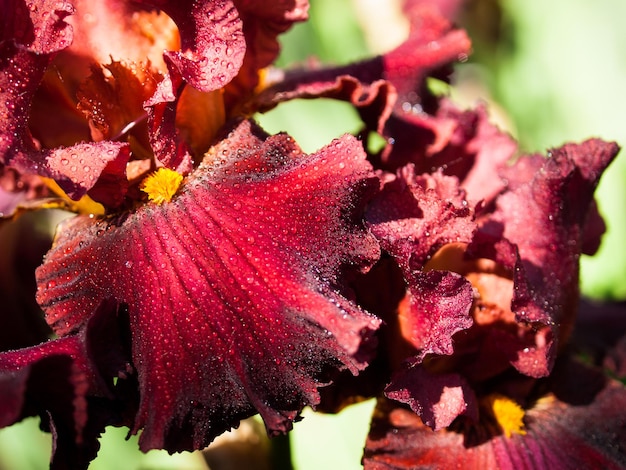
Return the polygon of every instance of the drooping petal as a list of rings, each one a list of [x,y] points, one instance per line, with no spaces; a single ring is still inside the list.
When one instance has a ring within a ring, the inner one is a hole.
[[[508,437],[504,436],[501,430],[486,423],[464,427],[460,425],[447,430],[434,432],[423,424],[417,415],[390,402],[379,402],[365,448],[364,465],[365,470],[435,469],[461,467],[471,469],[562,468],[566,469],[593,468],[621,469],[626,465],[626,415],[626,389],[618,382],[597,383],[597,375],[577,368],[567,384],[568,393],[559,390],[540,399],[524,416],[525,433],[515,433]]]
[[[37,274],[39,285],[38,297],[52,326],[61,336],[75,329],[91,315],[99,299],[108,298],[127,306],[133,338],[133,359],[138,372],[141,400],[133,431],[145,428],[140,438],[141,449],[166,448],[171,451],[201,447],[246,416],[260,412],[270,433],[286,431],[303,406],[319,402],[318,387],[330,380],[329,370],[346,368],[356,373],[367,364],[367,341],[380,322],[358,308],[339,293],[341,268],[367,268],[378,255],[377,243],[354,221],[365,197],[377,186],[358,141],[347,136],[306,157],[285,134],[268,138],[245,121],[210,153],[205,163],[184,182],[181,191],[168,204],[145,206],[126,216],[101,221],[78,216],[66,226]]]

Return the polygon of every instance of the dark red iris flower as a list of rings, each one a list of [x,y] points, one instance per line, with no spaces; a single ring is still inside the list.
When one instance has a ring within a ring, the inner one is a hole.
[[[429,90],[429,79],[449,80],[450,63],[469,54],[470,40],[446,18],[460,7],[457,1],[408,0],[404,6],[412,27],[408,41],[381,57],[341,67],[285,72],[277,84],[264,83],[260,71],[278,56],[277,36],[307,16],[307,1],[260,2],[256,0],[67,2],[8,0],[2,6],[14,20],[0,24],[0,151],[4,168],[2,210],[9,214],[27,197],[79,213],[61,224],[53,243],[36,272],[35,284],[22,283],[31,304],[11,307],[35,317],[41,307],[52,339],[45,342],[45,327],[13,344],[0,337],[1,425],[9,425],[36,414],[55,438],[52,466],[84,467],[97,454],[97,436],[108,425],[125,425],[140,436],[140,449],[197,450],[244,418],[259,413],[270,435],[288,431],[305,405],[333,410],[368,394],[380,397],[364,456],[365,468],[442,468],[465,460],[478,468],[517,468],[580,461],[609,468],[624,464],[624,387],[573,364],[566,351],[578,310],[579,255],[596,251],[604,227],[592,197],[599,179],[619,148],[596,139],[551,150],[548,156],[516,156],[516,142],[489,123],[485,108],[462,111]],[[270,136],[246,116],[288,99],[328,97],[350,102],[362,116],[364,136],[375,131],[387,140],[382,151],[366,153],[359,139],[347,134],[308,156],[285,134]]]
[[[103,207],[102,213],[92,212],[93,204],[60,226],[54,244],[37,270],[38,300],[57,339],[2,354],[2,425],[9,425],[28,415],[39,414],[55,438],[53,465],[82,466],[94,456],[97,449],[94,439],[106,424],[127,425],[140,436],[141,450],[164,448],[173,451],[199,449],[246,417],[260,413],[270,434],[288,431],[303,407],[319,403],[319,388],[331,382],[335,371],[346,369],[356,374],[366,366],[380,320],[355,305],[344,282],[349,273],[367,269],[380,256],[377,241],[366,232],[359,215],[379,185],[357,139],[346,135],[308,156],[286,135],[268,136],[252,122],[238,118],[242,104],[255,92],[260,69],[271,63],[278,53],[277,35],[306,16],[307,2],[282,2],[269,6],[257,1],[177,2],[26,2],[15,0],[2,5],[14,20],[2,25],[2,160],[14,171],[52,179],[73,201],[85,195]],[[50,122],[50,109],[59,110],[57,121]],[[168,47],[162,57],[152,52]]]

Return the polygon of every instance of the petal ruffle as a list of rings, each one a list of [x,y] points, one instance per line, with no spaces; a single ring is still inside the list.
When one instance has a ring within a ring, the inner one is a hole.
[[[138,372],[141,400],[133,431],[145,428],[140,438],[141,449],[166,448],[171,451],[202,447],[243,418],[260,412],[270,433],[286,431],[303,406],[319,403],[318,387],[330,380],[330,370],[347,368],[355,374],[367,364],[369,339],[380,322],[357,307],[339,293],[341,268],[368,268],[378,255],[378,245],[355,221],[356,211],[362,210],[363,198],[377,187],[358,141],[345,136],[311,156],[305,156],[286,135],[268,137],[245,121],[208,154],[206,162],[192,175],[172,201],[161,206],[149,205],[120,218],[97,220],[77,216],[65,227],[38,274],[39,298],[49,322],[59,334],[67,334],[89,318],[100,299],[109,298],[128,307],[133,338],[133,359]]]
[[[510,189],[498,198],[496,211],[481,228],[487,232],[500,235],[517,245],[520,258],[516,266],[514,294],[511,308],[516,314],[518,321],[546,325],[556,329],[555,336],[562,340],[569,336],[577,308],[578,290],[579,259],[585,240],[587,217],[593,207],[593,193],[603,171],[619,151],[617,145],[593,139],[580,144],[569,144],[552,151],[549,158],[545,160],[534,158],[530,166],[526,166],[525,157],[504,174],[510,182]],[[528,174],[533,178],[524,179]]]

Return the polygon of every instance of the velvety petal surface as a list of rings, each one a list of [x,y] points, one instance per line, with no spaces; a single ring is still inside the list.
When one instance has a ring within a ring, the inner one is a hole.
[[[362,208],[363,198],[377,187],[358,141],[347,136],[306,157],[286,135],[268,137],[245,120],[207,156],[202,166],[189,177],[173,200],[160,206],[145,205],[133,213],[110,219],[75,218],[64,227],[54,247],[38,271],[39,299],[54,330],[63,335],[76,329],[89,318],[100,299],[110,299],[128,308],[133,345],[133,361],[138,373],[141,399],[133,430],[144,429],[139,441],[142,449],[165,448],[171,451],[202,447],[244,417],[260,412],[270,433],[286,431],[303,406],[319,403],[318,387],[329,381],[331,370],[347,368],[355,374],[367,364],[369,340],[380,322],[348,301],[340,290],[342,269],[366,269],[378,256],[378,245],[358,224],[356,215]]]
[[[429,353],[452,354],[452,334],[468,327],[473,323],[469,314],[473,298],[471,284],[457,273],[447,271],[425,270],[427,262],[436,251],[446,244],[469,242],[475,229],[472,211],[459,188],[457,179],[439,174],[416,176],[413,167],[409,165],[387,182],[369,206],[366,215],[368,226],[380,242],[383,249],[392,255],[403,271],[408,290],[407,298],[409,306],[401,306],[401,310],[405,310],[405,336],[423,355]]]
[[[436,431],[448,427],[458,416],[466,414],[476,420],[478,414],[476,399],[473,391],[466,380],[461,376],[455,373],[439,374],[431,374],[419,364],[413,364],[394,376],[392,382],[385,390],[385,396],[392,399],[409,405],[413,411],[421,417],[423,423]]]

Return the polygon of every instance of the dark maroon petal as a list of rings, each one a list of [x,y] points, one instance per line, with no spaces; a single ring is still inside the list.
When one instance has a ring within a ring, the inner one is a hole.
[[[457,179],[440,174],[416,176],[414,166],[410,165],[398,172],[397,177],[385,183],[381,192],[368,207],[366,219],[370,228],[385,250],[393,255],[399,264],[406,272],[423,268],[427,261],[439,248],[450,243],[469,243],[476,228],[473,219],[473,212],[466,200],[463,191],[459,189]]]
[[[87,420],[87,402],[85,396],[88,387],[89,369],[84,360],[84,352],[77,337],[73,336],[25,349],[0,353],[0,426],[4,427],[15,423],[28,416],[41,415],[43,423],[62,431],[61,443],[66,438],[74,442],[75,449]]]
[[[364,465],[365,470],[438,469],[448,468],[487,469],[553,468],[566,469],[593,468],[622,469],[626,464],[626,413],[626,390],[623,385],[610,380],[594,397],[583,402],[571,401],[551,395],[543,398],[525,415],[526,434],[513,434],[510,438],[494,433],[487,429],[474,430],[472,434],[464,435],[463,430],[443,430],[435,432],[423,425],[418,417],[408,410],[399,408],[390,402],[379,402],[365,448]],[[577,376],[570,386],[584,388],[588,385]],[[481,442],[472,444],[474,438],[481,435],[489,437]]]
[[[489,200],[505,187],[503,181],[494,175],[495,171],[500,171],[514,155],[517,149],[515,141],[507,134],[502,132],[489,122],[487,112],[483,106],[473,109],[461,111],[447,99],[443,99],[437,103],[437,109],[429,113],[399,112],[394,113],[387,122],[384,134],[394,143],[383,150],[378,164],[383,168],[392,171],[408,163],[415,163],[418,173],[425,172],[431,173],[439,169],[446,174],[458,177],[463,188],[468,191],[468,197],[474,201],[485,199]]]
[[[478,413],[476,399],[473,391],[465,379],[456,373],[440,374],[430,374],[420,363],[412,366],[408,366],[394,375],[391,383],[385,390],[385,396],[392,399],[409,405],[414,412],[420,416],[424,424],[435,430],[443,429],[448,426],[460,415],[468,415],[473,419],[477,419]]]
[[[36,148],[27,127],[28,117],[34,93],[42,79],[47,66],[55,53],[68,46],[72,38],[71,29],[64,19],[73,13],[73,8],[70,3],[45,0],[29,2],[10,0],[2,3],[3,17],[0,32],[0,152],[1,162],[8,165],[15,156]]]
[[[402,334],[420,353],[420,359],[427,354],[452,354],[452,334],[472,326],[470,311],[473,300],[473,291],[470,283],[460,275],[449,271],[426,271],[426,263],[435,252],[445,245],[452,243],[466,243],[471,240],[474,232],[473,212],[458,187],[458,179],[439,174],[415,176],[413,166],[408,165],[393,179],[387,182],[368,207],[365,218],[372,232],[379,240],[383,249],[392,255],[402,270],[408,289],[408,307],[401,306],[403,319]]]
[[[626,302],[605,302],[582,299],[580,305],[575,327],[572,338],[572,343],[575,351],[592,361],[595,365],[603,367],[620,379],[626,378]]]
[[[390,115],[397,96],[395,89],[388,81],[376,78],[382,76],[382,69],[379,58],[370,62],[358,64],[341,69],[293,72],[287,73],[284,80],[262,92],[255,99],[252,108],[266,111],[283,102],[295,99],[331,98],[348,102],[355,106],[361,118],[368,128],[382,133],[384,124]],[[372,75],[372,82],[368,83],[359,71],[362,69],[366,75]],[[360,77],[355,78],[352,74]]]
[[[116,411],[122,409],[118,403],[114,403],[113,377],[124,377],[123,371],[128,370],[127,360],[124,355],[114,307],[110,302],[103,302],[83,329],[76,334],[23,349],[0,353],[0,427],[8,426],[28,416],[39,415],[42,429],[52,433],[53,439],[51,469],[86,469],[90,460],[95,457],[99,447],[98,439],[107,424],[129,424],[119,420]]]
[[[409,311],[401,313],[404,317],[403,337],[420,351],[419,358],[422,359],[427,354],[449,355],[453,353],[453,345],[452,336],[459,331],[469,328],[472,324],[471,310],[473,299],[473,292],[471,284],[462,276],[454,272],[433,270],[426,272],[416,271],[404,276],[408,284]]]
[[[75,329],[90,316],[100,299],[110,298],[127,306],[133,340],[133,359],[138,372],[141,400],[133,430],[145,429],[140,437],[141,449],[166,448],[170,451],[204,447],[212,438],[235,425],[242,418],[260,412],[270,433],[286,431],[303,406],[319,402],[318,387],[327,382],[330,370],[346,368],[356,373],[368,363],[363,348],[380,322],[340,295],[340,268],[367,268],[378,255],[377,243],[355,222],[356,211],[361,210],[362,200],[377,185],[358,141],[347,136],[306,157],[285,134],[267,138],[245,121],[208,154],[206,162],[188,178],[179,194],[169,204],[143,206],[133,213],[102,221],[79,216],[66,225],[38,273],[39,297],[49,322],[61,336]]]
[[[28,212],[13,220],[3,222],[0,226],[0,277],[0,301],[2,305],[0,312],[0,351],[27,347],[46,340],[51,332],[44,320],[42,311],[35,301],[36,285],[34,273],[36,267],[40,265],[44,255],[48,250],[52,242],[52,236],[37,228],[45,214]]]
[[[569,144],[552,151],[549,158],[543,161],[538,171],[532,171],[534,177],[530,180],[521,179],[531,172],[516,172],[516,164],[506,174],[513,188],[498,198],[496,211],[485,228],[499,226],[503,236],[518,246],[520,260],[516,268],[514,293],[512,308],[519,321],[534,322],[549,326],[558,325],[558,337],[566,338],[569,334],[578,303],[578,289],[579,257],[583,246],[587,215],[592,207],[593,193],[602,172],[618,152],[617,145],[595,140],[590,140],[578,145]],[[523,157],[518,164],[523,167]]]
[[[159,8],[170,16],[178,27],[181,40],[181,51],[165,51],[164,56],[172,73],[171,67],[189,84],[200,91],[209,91],[221,88],[231,81],[241,67],[246,47],[239,14],[231,0],[188,0],[181,2],[165,0],[141,0],[140,4]]]

